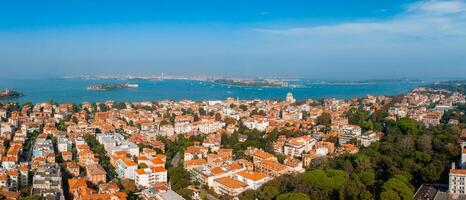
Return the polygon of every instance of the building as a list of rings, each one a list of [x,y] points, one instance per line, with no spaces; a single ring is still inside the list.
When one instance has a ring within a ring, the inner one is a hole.
[[[149,188],[142,191],[141,195],[144,200],[184,200],[184,198],[172,190],[169,184],[155,184]]]
[[[287,167],[281,164],[276,161],[269,160],[265,160],[263,161],[254,163],[255,169],[258,172],[260,172],[272,177],[278,177],[284,174],[288,173],[288,171]]]
[[[379,141],[380,139],[379,134],[378,134],[374,132],[371,132],[367,133],[360,135],[357,139],[361,146],[367,147],[374,142]]]
[[[228,164],[221,166],[217,167],[203,166],[191,169],[189,171],[192,179],[199,182],[199,183],[207,185],[209,188],[213,187],[214,180],[223,177],[232,176],[236,173],[247,169],[244,165],[237,163],[230,163],[232,164]]]
[[[107,173],[106,172],[101,165],[97,164],[89,164],[91,165],[86,165],[86,180],[87,180],[96,185],[100,184],[101,183],[106,183],[106,177]]]
[[[283,147],[283,150],[284,154],[293,157],[301,157],[302,153],[310,151],[312,149],[316,142],[316,140],[309,135],[293,138],[288,139],[285,143]]]
[[[195,159],[199,159],[206,158],[209,149],[207,147],[199,146],[188,146],[184,152],[184,160],[186,161]]]
[[[214,191],[218,194],[223,195],[227,195],[233,197],[237,196],[243,192],[248,189],[248,185],[245,183],[227,176],[228,177],[224,177],[220,178],[214,180],[213,187]]]
[[[57,147],[59,152],[64,152],[71,151],[72,145],[72,141],[67,138],[61,137],[57,139]]]
[[[55,164],[44,164],[46,165],[39,166],[36,170],[35,175],[34,173],[31,191],[31,195],[37,195],[42,197],[47,200],[65,200],[62,185],[62,177],[59,166]]]
[[[111,134],[97,134],[96,137],[99,143],[103,145],[105,150],[110,154],[113,154],[118,151],[126,151],[132,156],[139,156],[139,147],[135,144],[131,142],[126,141],[124,137],[121,134],[115,133]]]
[[[450,170],[449,177],[449,192],[455,194],[466,194],[466,169],[454,169],[454,168]]]
[[[80,174],[80,167],[77,162],[66,162],[66,170],[68,173],[69,174],[75,177],[78,177]]]
[[[165,168],[161,167],[150,167],[152,168],[138,169],[135,172],[135,183],[138,187],[143,188],[148,188],[156,183],[163,183],[167,182],[167,171]]]
[[[73,158],[73,154],[71,153],[73,152],[65,151],[61,153],[63,161],[71,161]]]
[[[259,150],[255,150],[253,154],[253,162],[255,163],[265,161],[267,160],[272,161],[277,161],[277,158],[272,154],[266,152],[262,150],[258,149]]]
[[[130,159],[126,157],[122,157],[116,161],[115,167],[116,171],[120,178],[125,178],[129,179],[134,180],[135,174],[135,172],[137,168],[137,164],[133,161]]]
[[[287,92],[286,101],[288,103],[295,103],[296,102],[295,98],[294,98],[292,93],[290,91],[288,94]]]
[[[32,156],[34,157],[38,157],[41,156],[45,157],[50,153],[54,153],[54,150],[52,141],[48,139],[38,138],[35,143],[33,148],[33,152]]]
[[[344,144],[348,143],[353,139],[359,137],[361,134],[362,129],[359,126],[355,125],[346,125],[342,127],[342,130],[344,132],[340,135],[338,139],[340,144]]]
[[[241,171],[233,175],[235,179],[236,179],[247,184],[248,189],[256,190],[261,187],[264,183],[265,183],[272,179],[263,173],[244,170],[245,171]]]
[[[265,131],[269,125],[269,121],[265,117],[257,115],[256,115],[244,120],[243,122],[244,126],[245,126],[250,129],[255,129],[259,131]]]

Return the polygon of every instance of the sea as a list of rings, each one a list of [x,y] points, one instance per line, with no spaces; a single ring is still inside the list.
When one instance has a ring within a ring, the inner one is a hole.
[[[4,101],[29,102],[37,103],[51,101],[65,103],[100,102],[111,100],[118,102],[130,102],[172,100],[178,101],[187,99],[195,101],[210,100],[223,100],[229,97],[243,99],[260,99],[283,100],[290,91],[297,100],[328,98],[348,99],[370,95],[396,95],[407,92],[416,87],[427,84],[423,82],[395,81],[359,82],[346,82],[334,83],[318,81],[297,80],[292,83],[299,87],[289,88],[246,87],[222,85],[204,81],[190,80],[144,80],[140,79],[130,80],[95,80],[73,79],[0,79],[0,89],[9,89],[24,93],[23,97],[15,99],[3,100]],[[138,88],[133,88],[117,89],[105,91],[95,91],[87,90],[88,86],[100,84],[115,84],[117,83],[125,83],[138,84]]]

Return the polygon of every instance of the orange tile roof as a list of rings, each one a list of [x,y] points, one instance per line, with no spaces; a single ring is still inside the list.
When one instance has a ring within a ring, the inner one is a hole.
[[[273,170],[277,171],[281,171],[286,170],[286,166],[283,165],[275,161],[265,160],[267,161],[263,161],[262,164],[263,165],[273,169]]]
[[[450,172],[450,174],[457,174],[466,175],[466,169],[451,169]]]
[[[226,167],[230,170],[235,170],[240,169],[243,167],[239,164],[237,163],[233,163],[229,165]]]
[[[120,188],[119,187],[116,183],[112,182],[108,183],[99,185],[99,188],[100,186],[102,190],[112,190],[119,191]]]
[[[217,175],[223,173],[225,173],[226,169],[225,169],[221,167],[214,167],[216,168],[212,168],[211,171],[213,175]]]
[[[273,157],[273,155],[262,150],[257,150],[254,155],[255,156],[256,156],[262,159],[267,159]]]
[[[165,162],[158,158],[155,158],[150,161],[155,165],[164,165],[165,163]]]
[[[223,177],[221,178],[215,179],[215,181],[229,188],[235,189],[237,188],[246,187],[247,185],[246,183],[239,181],[229,177]]]
[[[141,175],[146,174],[145,170],[143,169],[138,169],[134,172],[136,172],[136,174]]]
[[[267,175],[263,173],[250,171],[246,170],[242,171],[241,171],[237,173],[239,175],[245,178],[255,181],[261,180],[267,177]]]
[[[70,190],[77,188],[83,187],[87,187],[87,184],[85,180],[83,179],[69,179],[68,181]]]
[[[104,175],[108,174],[106,172],[101,165],[97,164],[91,164],[86,166],[86,171],[88,176],[100,175]]]
[[[30,168],[26,165],[21,165],[18,169],[21,171],[28,171],[29,169]]]
[[[149,159],[145,156],[139,156],[138,159],[138,161],[147,160]]]
[[[125,165],[129,167],[130,166],[136,166],[137,164],[132,160],[126,157],[124,157],[120,159],[125,163]]]
[[[12,169],[7,172],[9,176],[18,176],[19,174],[17,170],[16,169]]]
[[[185,161],[183,162],[187,165],[202,165],[207,164],[207,161],[204,159],[195,159],[191,160]]]
[[[167,171],[165,168],[161,167],[152,167],[151,169],[152,171],[157,173],[158,172],[163,172]]]

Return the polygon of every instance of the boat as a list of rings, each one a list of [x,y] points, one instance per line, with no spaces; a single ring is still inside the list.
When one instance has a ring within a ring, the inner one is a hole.
[[[131,84],[127,83],[126,86],[130,88],[136,88],[140,86],[137,84]]]

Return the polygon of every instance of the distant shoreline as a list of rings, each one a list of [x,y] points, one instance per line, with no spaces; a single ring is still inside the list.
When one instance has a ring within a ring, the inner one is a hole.
[[[215,83],[196,80],[175,80],[153,81],[142,80],[124,81],[86,80],[67,79],[63,80],[38,79],[32,80],[6,80],[4,79],[0,81],[0,87],[9,88],[26,93],[26,96],[14,99],[8,99],[3,101],[32,102],[47,102],[52,99],[56,102],[72,102],[76,103],[89,102],[103,102],[111,100],[118,102],[134,102],[149,101],[170,100],[179,101],[177,100],[189,99],[194,101],[211,100],[222,100],[230,97],[242,99],[283,99],[288,92],[292,92],[297,100],[330,98],[347,99],[369,95],[397,95],[410,90],[414,88],[425,84],[403,82],[399,83],[359,84],[352,85],[346,84],[325,84],[307,81],[302,82],[293,80],[293,84],[301,85],[295,88],[271,87],[251,87],[220,85]],[[103,84],[124,84],[129,83],[139,84],[139,89],[118,89],[103,91],[92,91],[85,89],[89,86]]]
[[[0,100],[16,99],[24,96],[24,94],[20,92],[19,92],[12,90],[6,89],[4,90],[0,90]]]

